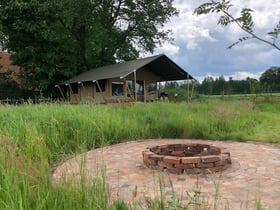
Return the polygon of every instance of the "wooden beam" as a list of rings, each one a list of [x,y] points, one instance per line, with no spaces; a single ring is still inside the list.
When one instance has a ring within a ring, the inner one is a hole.
[[[99,91],[100,92],[102,92],[102,90],[99,84],[98,80],[96,80],[96,84]]]
[[[83,98],[82,95],[82,89],[84,89],[84,86],[82,82],[78,82],[78,90],[80,101],[80,102],[84,101],[81,99]],[[82,87],[79,92],[79,85],[83,86]]]
[[[135,102],[135,100],[132,96],[131,91],[128,85],[126,85],[126,87],[130,96],[131,99],[134,99]]]
[[[126,88],[128,93],[130,96],[131,98],[132,96],[131,91],[128,84],[126,84]]]
[[[190,99],[191,102],[193,96],[195,83],[196,82],[192,81],[192,89]]]
[[[137,103],[137,91],[136,88],[137,90],[136,76],[136,70],[134,70],[134,90],[135,100]]]
[[[146,97],[147,93],[146,88],[146,83],[144,79],[143,84],[143,89],[144,99],[144,103],[146,103],[147,95]]]
[[[187,102],[190,103],[190,96],[189,83],[189,73],[188,75],[187,79],[188,77],[187,82]]]
[[[59,91],[65,101],[65,97],[62,90],[61,89],[59,85],[55,86],[58,87]]]
[[[78,102],[78,100],[76,94],[74,94],[73,90],[70,84],[69,83],[70,90],[70,94],[71,92],[70,97],[71,97],[71,93],[73,95],[77,102]],[[71,98],[70,99],[71,102]]]
[[[83,89],[85,89],[85,88],[83,84],[83,82],[80,83]]]
[[[96,84],[99,90],[99,92],[101,95],[105,103],[106,103],[106,96],[103,95],[103,92],[99,83],[97,79],[96,81]],[[107,88],[105,85],[105,91],[109,90],[108,89],[108,85]],[[107,81],[106,84],[107,86]]]
[[[94,95],[95,90],[94,85],[92,85],[91,84],[92,95],[93,101],[94,99],[95,93]],[[93,84],[95,83],[95,81],[92,81]]]
[[[123,78],[123,96],[127,97],[127,89],[126,78]]]

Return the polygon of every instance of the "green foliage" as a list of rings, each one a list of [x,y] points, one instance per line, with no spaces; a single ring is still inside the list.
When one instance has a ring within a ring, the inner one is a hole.
[[[260,82],[264,85],[270,86],[269,87],[270,91],[275,92],[279,92],[280,90],[280,67],[271,67],[263,73],[262,74],[260,78]]]
[[[222,0],[218,1],[210,0],[210,1],[202,4],[195,9],[194,14],[198,15],[214,13],[222,13],[217,23],[223,26],[227,26],[231,23],[235,23],[239,28],[249,34],[249,36],[242,37],[238,39],[238,41],[230,45],[228,48],[231,48],[236,45],[242,42],[252,38],[256,39],[273,47],[278,50],[280,50],[280,46],[276,45],[276,41],[280,32],[280,21],[277,25],[273,30],[273,31],[266,33],[272,38],[272,42],[265,39],[261,37],[254,33],[254,27],[255,25],[253,20],[252,15],[253,10],[250,8],[243,8],[240,13],[240,17],[234,17],[230,12],[230,8],[234,5],[232,5],[230,0],[226,1],[227,0]]]
[[[16,65],[23,67],[21,78],[24,85],[39,89],[49,93],[53,88],[54,85],[77,74],[92,68],[121,61],[133,59],[139,57],[139,51],[152,52],[156,46],[165,41],[170,39],[170,31],[166,31],[161,28],[172,16],[177,14],[176,9],[172,6],[173,0],[166,1],[162,0],[127,1],[119,0],[114,1],[110,0],[101,1],[97,0],[76,1],[70,0],[61,1],[51,0],[14,1],[10,0],[1,1],[0,14],[1,31],[6,39],[3,47],[14,52],[12,59]]]
[[[12,140],[1,136],[0,139],[0,187],[1,191],[0,198],[0,209],[9,209],[13,210],[24,209],[93,209],[119,209],[120,204],[110,202],[110,194],[108,186],[105,181],[105,174],[101,169],[96,173],[96,178],[87,182],[87,183],[83,180],[79,183],[71,185],[68,183],[52,183],[49,174],[51,169],[46,160],[47,156],[44,152],[45,145],[42,138],[38,141],[34,142],[33,146],[36,146],[40,150],[26,151],[20,142],[16,143]],[[124,203],[121,207],[127,207]]]
[[[273,31],[267,33],[267,35],[268,35],[272,38],[274,45],[275,43],[276,42],[278,37],[280,33],[280,20],[279,22],[273,30]]]
[[[240,25],[241,23],[241,27],[245,29],[245,30],[249,32],[253,32],[254,24],[253,19],[252,21],[252,17],[251,13],[254,11],[251,9],[245,8],[243,9],[242,9],[241,13],[241,17],[237,18],[235,21],[239,22]]]
[[[176,102],[189,102],[193,99],[197,99],[199,97],[196,90],[199,85],[199,83],[197,82],[189,82],[191,83],[186,82],[182,83],[174,82],[166,82],[164,86],[160,89],[160,92],[166,93],[169,101]]]
[[[11,99],[26,99],[35,97],[33,92],[28,90],[24,90],[21,88],[20,88],[18,84],[14,81],[3,79],[1,79],[1,72],[0,75],[0,100]]]
[[[221,77],[215,79],[212,77],[208,77],[203,80],[202,83],[197,86],[197,89],[200,94],[209,95],[224,95],[239,94],[243,94],[256,93],[256,91],[252,92],[254,87],[259,84],[258,81],[250,78],[248,78],[245,80],[232,80],[232,78],[230,78],[227,82],[223,76],[219,76]],[[261,89],[257,91],[261,92]]]

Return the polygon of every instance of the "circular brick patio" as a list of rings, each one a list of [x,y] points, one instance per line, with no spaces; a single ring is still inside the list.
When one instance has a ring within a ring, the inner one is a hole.
[[[130,203],[135,198],[140,201],[147,197],[153,198],[159,195],[159,180],[163,180],[165,193],[167,197],[175,193],[182,202],[188,202],[187,192],[191,193],[196,186],[201,187],[202,196],[208,200],[208,204],[213,207],[213,200],[215,193],[215,185],[219,184],[219,209],[252,209],[256,200],[261,199],[262,206],[269,210],[280,209],[280,149],[279,145],[275,145],[255,143],[245,143],[225,141],[187,140],[166,139],[162,140],[146,140],[132,141],[102,148],[90,151],[83,155],[79,155],[67,161],[53,171],[53,180],[57,182],[61,179],[74,181],[80,178],[80,165],[85,163],[86,176],[89,181],[97,175],[99,170],[102,166],[106,166],[106,179],[112,191],[113,199],[120,198]],[[207,144],[228,150],[231,154],[231,166],[227,169],[221,172],[206,175],[204,174],[193,175],[189,174],[174,174],[166,172],[159,172],[146,167],[143,162],[142,152],[146,148],[166,144]]]

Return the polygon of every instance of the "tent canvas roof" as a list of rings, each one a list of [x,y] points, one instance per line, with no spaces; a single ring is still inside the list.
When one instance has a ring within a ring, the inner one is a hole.
[[[76,76],[60,84],[68,84],[84,82],[89,81],[94,81],[103,79],[116,78],[123,78],[137,70],[144,68],[160,77],[160,81],[169,81],[178,80],[195,79],[165,55],[157,55],[155,56],[134,60],[122,63],[105,66],[93,69]]]

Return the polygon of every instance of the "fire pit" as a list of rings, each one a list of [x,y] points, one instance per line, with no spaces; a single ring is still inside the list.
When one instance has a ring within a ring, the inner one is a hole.
[[[148,148],[142,152],[143,156],[143,161],[146,166],[153,169],[170,172],[170,173],[183,174],[211,173],[218,172],[227,169],[231,163],[231,159],[230,152],[225,151],[218,147],[205,144],[169,144],[165,145],[160,145]]]

